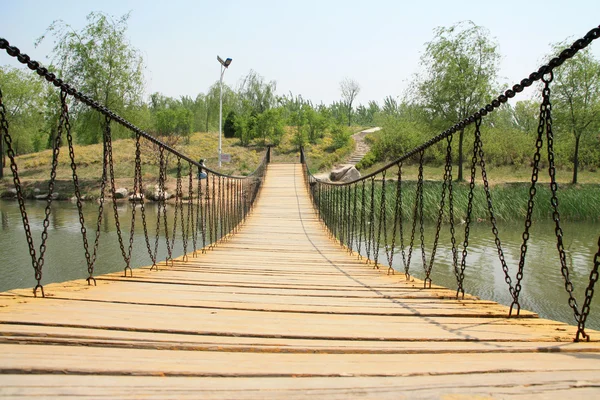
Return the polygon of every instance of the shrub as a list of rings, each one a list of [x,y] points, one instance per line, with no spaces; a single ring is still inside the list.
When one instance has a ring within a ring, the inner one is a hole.
[[[230,111],[227,116],[223,127],[224,136],[227,138],[233,138],[236,136],[235,123],[236,114],[234,111]]]
[[[347,128],[341,125],[334,125],[331,130],[332,146],[333,150],[342,148],[348,145],[350,140],[351,133],[349,132]]]

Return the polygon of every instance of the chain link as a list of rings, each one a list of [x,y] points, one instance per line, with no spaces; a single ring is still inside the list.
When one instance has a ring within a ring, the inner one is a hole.
[[[550,179],[551,199],[551,203],[553,211],[552,217],[555,223],[555,234],[557,241],[557,246],[561,267],[561,273],[565,282],[565,289],[569,297],[568,303],[573,311],[575,319],[578,323],[581,321],[581,315],[575,298],[573,293],[574,287],[570,279],[563,242],[563,231],[560,224],[560,220],[559,205],[557,193],[558,189],[558,185],[556,181],[556,172],[554,158],[554,148],[553,144],[554,140],[552,125],[553,127],[551,112],[551,103],[546,104],[546,132],[548,155],[548,168]],[[577,333],[576,340],[579,340],[580,334],[585,340],[588,337],[580,326]],[[552,82],[552,75],[550,72],[549,76],[544,78],[547,82]],[[548,87],[548,97],[550,94],[550,90]]]
[[[118,211],[115,180],[113,155],[112,148],[112,134],[109,126],[106,131],[106,149],[109,169],[110,189],[112,200],[115,224],[119,244],[122,255],[125,262],[124,275],[126,278],[128,269],[130,271],[130,275],[132,278],[132,270],[130,265],[131,255],[131,249],[133,238],[133,228],[130,237],[130,245],[127,252],[125,249]],[[132,220],[132,229],[134,225],[134,220]],[[134,215],[135,217],[135,210]]]
[[[140,202],[140,210],[141,212],[143,229],[146,246],[148,254],[152,262],[151,270],[156,267],[156,249],[153,254],[151,247],[148,230],[145,206],[145,198],[141,166],[141,148],[140,143],[141,135],[137,134],[136,135],[135,179],[137,180],[138,193],[134,192],[135,200]]]
[[[424,200],[423,196],[424,186],[423,170],[424,156],[424,152],[422,151],[419,158],[418,188],[419,204],[419,218],[420,230],[419,228],[420,236],[421,252],[422,264],[425,271],[427,269],[427,265],[425,248],[424,231]],[[427,278],[424,282],[425,286],[427,283]]]
[[[454,205],[453,190],[452,159],[452,143],[453,135],[447,136],[447,154],[446,171],[448,182],[448,198],[449,220],[450,227],[453,268],[453,270],[456,274],[458,270],[458,251],[456,243],[454,220]]]
[[[477,167],[479,141],[475,140],[473,149],[473,153],[471,165],[471,174],[469,186],[467,213],[465,217],[465,230],[461,262],[460,269],[455,269],[455,271],[457,282],[457,298],[462,294],[463,300],[465,295],[464,286],[464,281],[466,265],[466,260],[468,253],[468,249],[470,229],[471,220],[473,205],[476,170],[476,165]],[[481,123],[480,119],[478,123]]]
[[[446,149],[446,163],[445,163],[443,179],[438,217],[435,236],[429,264],[425,271],[424,287],[427,287],[428,282],[431,289],[432,280],[430,276],[432,271],[435,257],[439,240],[445,205],[446,192],[448,184],[448,180],[451,179],[451,165],[452,161],[451,146],[449,143]],[[450,193],[449,198],[450,200]]]
[[[379,269],[379,265],[378,261],[380,248],[382,228],[384,232],[384,240],[386,242],[385,246],[387,247],[387,239],[385,239],[387,237],[386,220],[386,171],[382,171],[382,180],[380,201],[379,208],[378,227],[376,243],[374,251],[374,268]]]
[[[534,201],[537,190],[536,185],[539,173],[539,164],[541,157],[541,149],[543,145],[543,134],[545,129],[547,113],[546,112],[550,102],[550,90],[549,85],[552,80],[543,79],[544,85],[542,92],[542,100],[540,107],[539,121],[537,131],[537,135],[533,160],[531,183],[529,191],[529,197],[527,205],[527,211],[525,221],[525,227],[522,236],[522,243],[520,249],[520,255],[518,269],[515,286],[513,293],[513,301],[510,307],[509,316],[511,316],[514,308],[516,308],[516,315],[520,315],[520,306],[519,299],[527,250],[527,244],[530,236],[529,231],[532,225],[532,217],[535,203]]]
[[[3,96],[0,89],[0,127],[6,146],[6,153],[9,158],[11,171],[13,175],[13,181],[17,194],[17,198],[21,214],[27,242],[37,284],[33,290],[34,296],[37,296],[37,288],[41,289],[42,297],[45,297],[43,287],[40,283],[42,276],[42,272],[38,260],[25,204],[25,199],[18,172],[18,168],[15,159],[16,156],[12,147],[12,138],[9,133],[9,125],[6,116],[6,109],[3,102]],[[53,167],[55,158],[54,155],[57,150],[57,146],[53,146]]]
[[[594,294],[594,288],[599,278],[600,260],[600,235],[598,241],[598,250],[594,257],[594,264],[592,269],[590,273],[589,283],[586,289],[586,294],[584,302],[578,323],[578,329],[575,340],[577,342],[581,336],[583,340],[589,341],[590,337],[584,331],[587,318],[590,312],[590,308],[592,299]]]
[[[74,190],[80,225],[80,230],[82,237],[86,262],[89,276],[88,275],[87,281],[89,286],[93,280],[95,286],[97,282],[93,276],[94,263],[96,255],[97,246],[94,247],[94,261],[92,261],[92,256],[90,255],[84,218],[82,201],[79,182],[76,169],[77,169],[73,144],[73,138],[71,132],[71,127],[69,117],[69,109],[66,101],[67,93],[62,91],[60,96],[61,102],[61,112],[64,122],[64,127],[67,137],[72,173],[72,177],[74,185]],[[101,224],[102,214],[102,207],[100,207],[100,214],[99,218]],[[99,239],[99,230],[97,230],[96,235]]]
[[[395,274],[395,270],[393,267],[393,262],[394,254],[397,232],[399,221],[401,222],[401,211],[399,199],[401,198],[401,168],[399,163],[398,166],[396,185],[396,199],[394,207],[394,216],[392,232],[391,239],[391,247],[388,247],[387,239],[385,245],[386,255],[388,263],[388,276],[390,273]]]

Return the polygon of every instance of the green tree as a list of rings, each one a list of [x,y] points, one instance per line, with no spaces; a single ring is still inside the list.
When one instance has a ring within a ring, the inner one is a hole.
[[[555,96],[553,112],[557,125],[574,136],[575,142],[573,157],[573,172],[572,183],[577,183],[579,166],[580,161],[579,156],[581,139],[594,133],[598,133],[600,129],[600,61],[595,58],[589,49],[580,50],[573,58],[554,70],[554,81],[552,92]],[[562,44],[554,46],[555,51],[562,50],[565,46]],[[596,146],[600,145],[597,141]]]
[[[190,98],[183,97],[179,100],[167,97],[159,93],[155,93],[151,95],[150,106],[150,110],[154,117],[154,128],[159,135],[164,136],[178,136],[186,139],[189,143],[189,138],[192,131],[194,116],[190,108],[192,108],[194,103]]]
[[[128,13],[116,19],[104,13],[94,12],[87,15],[87,25],[78,32],[62,20],[54,21],[47,30],[45,35],[38,39],[36,45],[42,42],[47,34],[54,36],[55,44],[51,58],[60,78],[74,86],[79,90],[126,118],[130,116],[129,109],[142,103],[143,85],[143,61],[139,51],[132,47],[126,36],[127,24],[130,14]],[[73,108],[74,119],[77,123],[78,141],[85,143],[96,143],[100,141],[104,117],[99,113],[91,110],[83,104],[76,104]],[[115,132],[120,132],[118,127]]]
[[[236,136],[235,127],[235,121],[236,115],[235,111],[231,110],[227,115],[226,119],[223,126],[223,132],[225,137],[228,138],[233,138]]]
[[[329,106],[328,109],[332,120],[336,123],[340,124],[347,123],[347,106],[342,102],[333,101]]]
[[[316,110],[308,104],[304,106],[305,112],[306,122],[308,135],[308,139],[311,144],[315,144],[317,140],[323,138],[327,129],[330,125],[329,120],[325,112],[320,112]]]
[[[0,68],[0,86],[3,96],[3,100],[7,113],[6,117],[9,124],[9,133],[12,138],[13,150],[17,155],[41,150],[44,146],[43,135],[41,128],[44,123],[45,92],[46,88],[42,79],[26,71],[6,66]],[[0,137],[0,169],[5,166],[4,138]],[[0,178],[3,174],[0,170]]]
[[[220,95],[220,82],[216,81],[209,89],[207,93],[204,97],[204,110],[206,117],[206,122],[205,131],[207,132],[212,129],[217,130],[219,126],[219,117]],[[230,110],[236,110],[236,112],[241,113],[243,108],[248,107],[238,102],[238,95],[227,85],[224,82],[222,87],[223,93],[222,99],[223,103],[222,115],[227,116]]]
[[[381,110],[382,114],[386,115],[387,116],[395,116],[399,115],[400,111],[400,107],[398,103],[397,99],[391,96],[385,96],[383,106]]]
[[[255,114],[257,115],[262,113],[274,106],[276,102],[275,90],[276,90],[276,81],[265,82],[263,77],[254,71],[252,69],[243,80],[238,90],[239,101],[245,102],[250,105]]]
[[[305,145],[307,140],[305,107],[301,107],[301,108],[294,112],[289,116],[289,123],[293,128],[293,132],[292,143],[297,146],[301,147]]]
[[[437,121],[438,125],[446,128],[468,117],[484,105],[489,98],[496,81],[499,57],[496,43],[490,39],[488,30],[475,24],[470,21],[459,23],[448,28],[444,27],[439,27],[434,30],[435,38],[426,44],[426,50],[421,59],[421,64],[424,70],[424,74],[418,77],[413,89],[418,100],[426,109],[432,119]],[[463,144],[464,130],[460,130],[459,138],[458,180],[463,180]]]
[[[347,115],[348,126],[352,125],[351,124],[353,110],[352,105],[360,91],[360,86],[354,79],[346,78],[340,82],[340,89],[342,96],[342,102],[345,107]]]
[[[528,134],[535,133],[538,125],[539,111],[540,105],[530,100],[522,100],[516,102],[512,111],[515,127],[523,132]]]
[[[270,143],[276,146],[279,144],[284,133],[284,129],[282,115],[282,109],[278,108],[271,108],[260,114],[256,118],[255,129],[257,137],[262,137],[263,145],[267,145],[267,138]]]
[[[333,149],[338,149],[348,145],[349,141],[350,141],[351,133],[348,128],[342,125],[337,124],[332,126],[331,130],[332,144]]]

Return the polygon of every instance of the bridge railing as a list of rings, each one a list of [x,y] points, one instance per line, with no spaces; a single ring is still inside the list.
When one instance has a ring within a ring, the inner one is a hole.
[[[540,168],[541,152],[545,135],[548,157],[548,171],[550,183],[552,216],[555,227],[557,254],[568,298],[578,329],[575,340],[589,339],[585,329],[600,265],[600,236],[597,240],[598,251],[591,263],[589,281],[581,308],[577,303],[565,252],[559,205],[559,197],[554,156],[551,91],[553,71],[600,36],[600,28],[595,28],[540,68],[470,116],[374,172],[351,182],[335,183],[320,179],[311,174],[302,148],[301,161],[305,166],[307,184],[316,210],[332,236],[351,253],[356,252],[377,268],[386,264],[389,273],[395,273],[394,258],[400,258],[400,265],[408,281],[416,263],[421,263],[424,288],[431,288],[433,268],[439,257],[447,257],[456,278],[456,298],[464,298],[470,229],[473,224],[473,212],[477,170],[480,170],[487,214],[502,273],[512,300],[509,315],[519,315],[521,291],[536,195],[536,185]],[[536,146],[532,150],[533,167],[519,257],[516,274],[511,275],[498,229],[493,199],[491,195],[481,131],[483,119],[528,87],[541,80],[542,92]],[[473,144],[466,209],[457,210],[453,177],[453,134],[471,128]],[[424,165],[428,151],[439,151],[440,143],[445,154],[445,162],[440,184],[424,180]],[[433,227],[425,227],[424,204],[437,204]],[[449,253],[438,255],[441,229],[447,231]],[[433,232],[433,237],[424,238],[426,232]],[[458,230],[464,230],[459,239]],[[415,260],[420,252],[420,261]]]
[[[195,256],[235,233],[250,211],[263,180],[267,163],[270,158],[270,147],[266,152],[257,169],[248,176],[233,176],[220,173],[189,157],[139,128],[62,80],[5,40],[0,37],[0,48],[39,75],[60,92],[60,109],[56,133],[52,141],[52,153],[44,217],[41,223],[42,231],[38,247],[32,231],[17,161],[12,143],[11,130],[6,117],[6,109],[0,87],[0,140],[4,140],[30,254],[37,284],[33,291],[37,297],[38,288],[44,297],[42,278],[52,206],[61,145],[66,139],[80,224],[80,229],[87,267],[87,284],[96,283],[94,274],[105,207],[112,205],[117,236],[124,263],[124,275],[134,276],[131,267],[136,223],[143,225],[144,242],[136,245],[145,246],[153,269],[159,266],[158,252],[159,241],[164,240],[167,253],[165,263],[173,263],[176,241],[183,243],[183,260],[187,261],[189,255]],[[104,116],[103,135],[102,170],[97,217],[92,226],[96,231],[90,235],[90,226],[84,221],[83,200],[77,169],[78,164],[73,141],[73,133],[70,108],[75,101]],[[115,163],[111,127],[118,124],[130,131],[135,143],[135,158],[133,174],[133,192],[128,199],[132,205],[128,232],[121,228],[122,221],[117,209],[117,192],[114,169]],[[148,198],[144,183],[150,173],[142,160],[142,145],[145,141],[153,146],[158,167],[153,196],[158,206],[156,215],[152,217],[146,209]],[[166,186],[169,175],[167,166],[169,156],[175,157],[175,192],[172,197],[173,218],[167,218],[167,204],[169,197]],[[150,232],[150,218],[154,218],[156,230]]]

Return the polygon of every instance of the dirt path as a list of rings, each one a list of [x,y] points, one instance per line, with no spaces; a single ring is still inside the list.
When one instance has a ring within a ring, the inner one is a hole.
[[[346,165],[355,165],[361,161],[362,159],[370,149],[370,145],[364,141],[365,135],[381,130],[380,126],[364,130],[353,135],[352,136],[356,144],[355,150],[343,164]]]

